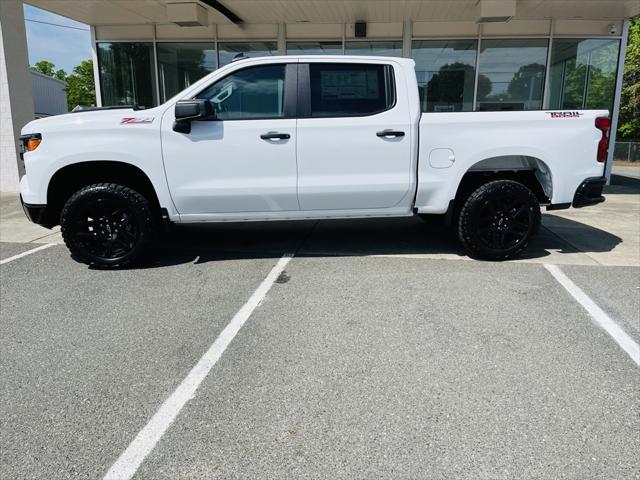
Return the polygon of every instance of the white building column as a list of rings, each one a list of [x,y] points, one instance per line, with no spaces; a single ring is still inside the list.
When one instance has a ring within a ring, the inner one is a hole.
[[[412,30],[413,24],[410,19],[405,19],[403,23],[403,56],[407,58],[412,58]]]
[[[34,118],[32,83],[28,61],[28,53],[22,0],[0,0],[0,192],[17,192],[19,188],[19,178],[22,173],[18,160],[18,137],[23,126]]]
[[[91,41],[92,57],[94,80],[95,91],[96,97],[96,107],[102,107],[102,99],[101,90],[99,69],[98,62],[98,55],[96,37],[96,31],[95,26],[91,25],[90,27]],[[154,26],[154,34],[155,32],[155,24]]]
[[[277,40],[278,54],[281,55],[286,55],[286,24],[283,22],[278,24],[278,36]]]
[[[609,147],[605,170],[605,175],[607,179],[607,184],[610,184],[610,180],[613,163],[613,159],[617,134],[620,106],[622,88],[623,84],[624,70],[630,21],[628,19],[624,21],[623,30],[620,46],[618,62],[617,75],[614,94],[614,100],[613,104],[611,130],[609,136]]]

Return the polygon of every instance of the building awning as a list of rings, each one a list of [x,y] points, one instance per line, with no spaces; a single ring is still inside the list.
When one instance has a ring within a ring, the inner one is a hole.
[[[254,23],[346,23],[358,21],[375,22],[401,22],[407,19],[417,22],[431,22],[480,21],[481,3],[495,0],[275,0],[192,0],[207,11],[209,24]],[[168,3],[189,3],[189,0],[108,0],[27,0],[28,4],[92,25],[118,25],[171,24],[166,8]],[[578,20],[620,20],[640,15],[640,2],[636,0],[514,0],[516,4],[515,18],[525,20],[539,20],[552,18]]]

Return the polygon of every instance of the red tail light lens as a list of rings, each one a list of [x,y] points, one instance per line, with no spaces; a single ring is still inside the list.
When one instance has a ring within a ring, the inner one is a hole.
[[[597,129],[601,130],[602,136],[598,144],[597,155],[597,162],[605,162],[607,158],[608,147],[609,141],[609,132],[611,125],[611,121],[609,117],[597,117],[595,120],[595,125]]]

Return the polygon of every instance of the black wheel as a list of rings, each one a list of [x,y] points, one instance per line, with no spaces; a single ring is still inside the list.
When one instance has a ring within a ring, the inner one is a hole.
[[[154,235],[154,220],[150,204],[146,198],[130,188],[115,184],[103,183],[84,187],[69,198],[62,211],[60,224],[63,238],[73,257],[86,264],[104,267],[121,267],[133,263],[141,258]]]
[[[517,257],[526,249],[530,239],[538,230],[541,218],[539,203],[532,191],[523,184],[509,180],[496,180],[480,186],[467,199],[462,208],[458,217],[458,238],[463,246],[472,257],[490,260],[505,260]]]

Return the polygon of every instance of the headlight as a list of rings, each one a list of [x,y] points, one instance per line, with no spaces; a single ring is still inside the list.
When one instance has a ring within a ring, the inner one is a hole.
[[[35,133],[33,134],[28,134],[20,136],[21,152],[22,153],[34,151],[41,144],[42,138],[40,133]]]

